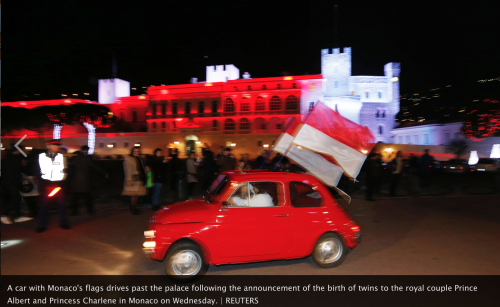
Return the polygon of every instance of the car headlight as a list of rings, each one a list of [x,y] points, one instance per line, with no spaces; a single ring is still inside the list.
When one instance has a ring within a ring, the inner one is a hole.
[[[145,243],[144,241],[143,247],[146,248],[155,248],[156,246],[156,242],[154,241],[146,241]]]
[[[147,238],[154,238],[155,236],[155,230],[147,230],[149,231],[144,231],[144,236]]]

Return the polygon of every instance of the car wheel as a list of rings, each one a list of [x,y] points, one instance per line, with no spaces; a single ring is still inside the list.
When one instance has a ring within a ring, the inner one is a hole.
[[[164,262],[165,264],[165,271],[168,276],[175,281],[180,282],[190,282],[201,276],[205,275],[208,268],[208,264],[204,260],[203,254],[201,249],[197,244],[189,242],[184,242],[173,245],[168,251]]]
[[[311,256],[312,260],[319,266],[325,268],[332,268],[340,265],[345,259],[347,255],[347,249],[342,238],[337,234],[331,232],[322,235],[318,240],[314,248],[313,252]]]

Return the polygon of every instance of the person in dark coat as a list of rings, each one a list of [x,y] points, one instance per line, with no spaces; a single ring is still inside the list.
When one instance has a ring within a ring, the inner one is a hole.
[[[203,153],[203,157],[200,174],[201,183],[203,187],[203,191],[206,191],[210,186],[214,180],[215,179],[216,165],[214,158],[214,154],[212,151],[208,150],[204,150]]]
[[[2,193],[8,200],[2,202],[2,213],[1,222],[5,224],[11,224],[14,222],[22,222],[33,218],[21,217],[20,208],[21,197],[19,192],[21,187],[22,173],[22,164],[23,156],[14,146],[8,154],[7,158],[2,161],[2,181],[1,183]]]
[[[365,200],[372,201],[374,201],[373,197],[373,193],[376,185],[376,181],[378,177],[379,171],[380,171],[378,166],[377,165],[377,155],[374,153],[370,153],[365,163],[366,175],[366,189]]]
[[[159,207],[159,198],[162,187],[166,180],[166,165],[167,159],[163,156],[163,152],[160,148],[156,148],[152,157],[149,159],[148,164],[151,169],[153,177],[153,185],[151,199],[152,197],[152,209],[156,211]]]
[[[234,170],[236,169],[236,159],[232,156],[230,147],[223,150],[223,155],[219,157],[217,161],[217,165],[219,166],[219,173],[221,173],[225,171]]]
[[[96,165],[88,155],[89,146],[82,146],[81,151],[76,152],[76,156],[72,157],[70,160],[69,173],[70,189],[72,193],[72,206],[71,215],[78,215],[78,201],[80,198],[84,199],[88,215],[94,215],[90,187],[90,170],[93,169],[99,172],[108,178],[108,174]]]

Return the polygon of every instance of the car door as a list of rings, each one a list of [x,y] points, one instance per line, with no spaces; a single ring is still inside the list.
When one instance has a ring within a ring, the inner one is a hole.
[[[217,256],[227,258],[231,257],[262,256],[267,259],[271,255],[279,256],[287,253],[289,249],[291,237],[291,222],[289,205],[285,199],[284,186],[283,182],[272,181],[258,182],[254,181],[250,182],[241,183],[238,187],[226,201],[230,201],[232,197],[237,197],[240,190],[245,184],[260,188],[259,193],[250,196],[265,195],[261,198],[273,199],[270,207],[238,207],[230,206],[225,202],[216,213],[216,222],[217,226],[216,235]]]

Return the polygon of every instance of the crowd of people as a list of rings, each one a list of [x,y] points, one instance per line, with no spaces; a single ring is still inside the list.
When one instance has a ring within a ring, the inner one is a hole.
[[[69,215],[79,215],[79,201],[83,201],[88,215],[94,215],[91,188],[91,173],[94,172],[107,179],[109,175],[93,161],[92,156],[88,154],[89,146],[82,146],[80,150],[69,155],[58,140],[51,140],[46,143],[46,150],[26,158],[14,147],[2,156],[2,176],[1,181],[2,211],[1,222],[5,224],[19,223],[37,218],[38,222],[36,232],[41,233],[47,229],[49,204],[52,203],[56,205],[59,225],[63,229],[71,229],[66,212],[69,208]],[[240,159],[235,158],[230,148],[220,147],[215,155],[207,145],[202,151],[202,158],[194,152],[189,153],[188,159],[180,159],[177,148],[166,157],[160,148],[155,149],[153,153],[145,158],[140,147],[132,148],[130,154],[124,157],[123,164],[124,181],[121,195],[129,197],[131,214],[138,214],[138,206],[141,200],[142,206],[156,211],[160,206],[160,197],[162,190],[179,190],[179,181],[184,178],[187,183],[187,196],[192,199],[197,191],[202,191],[207,189],[219,173],[231,170],[244,170],[261,169],[266,170],[294,168],[288,159],[278,154],[271,158],[268,150],[263,150],[255,160],[250,160],[248,153],[241,155]],[[21,213],[21,200],[25,201],[28,212]],[[67,208],[66,201],[71,202]]]
[[[2,162],[2,223],[7,224],[27,221],[37,217],[38,221],[37,233],[43,232],[47,229],[49,203],[52,199],[57,208],[60,228],[71,229],[67,218],[65,201],[67,196],[70,203],[70,215],[78,215],[79,200],[83,200],[88,215],[94,215],[91,190],[91,171],[96,172],[106,179],[110,176],[97,165],[88,153],[89,148],[85,146],[70,156],[62,150],[59,140],[47,141],[47,150],[39,154],[33,159],[27,159],[18,151],[13,148]],[[263,149],[255,159],[251,161],[249,153],[242,154],[239,160],[235,158],[230,148],[219,147],[217,155],[208,146],[201,149],[202,157],[198,157],[195,152],[190,152],[187,159],[180,159],[178,150],[174,149],[169,155],[165,155],[162,149],[158,148],[149,156],[145,158],[140,147],[134,147],[123,161],[124,178],[122,195],[130,198],[130,214],[138,214],[139,199],[144,207],[159,210],[162,191],[180,191],[180,183],[185,179],[188,198],[194,198],[196,191],[206,191],[218,174],[230,170],[250,171],[255,169],[274,170],[305,171],[297,165],[292,164],[289,159],[278,153],[271,157],[271,152]],[[382,161],[382,156],[378,153],[370,153],[363,167],[366,183],[365,200],[374,201],[373,195],[379,192],[383,178],[390,174],[389,195],[395,196],[401,177],[405,174],[410,177],[410,187],[412,196],[419,196],[419,186],[429,186],[431,181],[431,171],[434,160],[427,151],[419,158],[411,154],[410,160],[403,161],[401,152],[397,152],[396,157],[387,164]],[[24,216],[20,211],[21,196],[25,201],[28,211]],[[347,179],[343,178],[339,184],[340,189]]]
[[[365,200],[374,201],[373,195],[380,192],[382,182],[384,177],[389,174],[389,196],[394,197],[403,175],[409,176],[409,186],[411,196],[419,196],[420,187],[430,187],[432,177],[431,175],[434,159],[430,154],[427,148],[424,153],[420,158],[411,153],[408,161],[403,160],[402,152],[398,151],[395,158],[388,163],[383,163],[381,153],[370,153],[367,158],[363,167],[366,178],[366,187]]]

